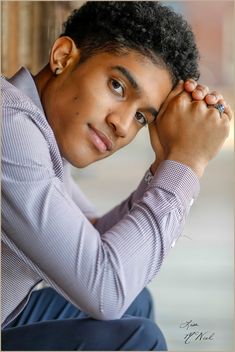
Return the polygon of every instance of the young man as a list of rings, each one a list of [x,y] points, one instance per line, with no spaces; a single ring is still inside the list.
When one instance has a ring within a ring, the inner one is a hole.
[[[151,298],[145,287],[156,275],[165,257],[180,235],[190,208],[199,191],[199,181],[209,160],[219,151],[228,133],[232,111],[220,94],[196,83],[199,76],[197,64],[198,54],[191,29],[181,17],[157,2],[88,2],[72,14],[65,25],[64,33],[54,42],[48,64],[34,77],[24,68],[9,80],[2,79],[3,98],[2,183],[2,229],[2,311],[3,315],[2,350],[166,350],[166,341],[153,319]],[[69,172],[69,163],[79,168],[109,156],[132,141],[140,129],[149,125],[151,143],[156,157],[137,189],[121,204],[99,219],[95,219],[93,208],[73,181]],[[33,290],[43,280],[51,287],[39,290]]]

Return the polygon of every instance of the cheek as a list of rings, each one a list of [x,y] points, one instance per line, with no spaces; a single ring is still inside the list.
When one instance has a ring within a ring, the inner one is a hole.
[[[109,109],[113,109],[114,103],[115,105],[115,100],[113,94],[112,94],[108,85],[107,77],[98,75],[94,77],[87,77],[79,83],[80,90],[79,95],[80,99],[79,101],[82,105],[86,104],[92,109],[101,111],[103,110],[108,111]]]
[[[137,124],[133,124],[133,125],[130,129],[127,137],[125,138],[119,138],[116,145],[117,147],[115,151],[115,152],[120,149],[128,145],[134,140],[137,135],[138,132],[140,131],[141,127],[139,128],[135,125]]]

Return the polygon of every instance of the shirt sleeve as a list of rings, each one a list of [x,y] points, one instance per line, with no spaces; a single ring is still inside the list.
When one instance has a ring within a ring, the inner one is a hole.
[[[76,205],[77,205],[88,219],[92,219],[97,218],[97,211],[95,207],[89,200],[82,191],[76,183],[73,178],[71,174],[71,165],[66,161],[64,161],[64,179],[65,187],[67,191]]]
[[[66,189],[70,195],[77,206],[81,209],[85,216],[89,219],[97,219],[95,227],[99,232],[101,234],[105,232],[113,226],[127,214],[130,210],[135,202],[141,198],[146,190],[148,185],[145,175],[138,186],[135,191],[132,192],[130,196],[104,215],[98,218],[98,212],[94,206],[87,198],[74,180],[71,174],[71,165],[66,161],[64,161],[64,180]]]
[[[33,122],[21,115],[12,122],[10,116],[3,125],[2,154],[2,226],[5,234],[4,241],[39,275],[66,298],[93,318],[100,319],[119,319],[138,294],[156,275],[173,242],[179,237],[192,201],[197,196],[199,185],[196,175],[186,166],[170,161],[164,161],[140,199],[132,204],[131,208],[122,218],[101,235],[91,224],[66,190],[64,184],[55,174],[50,159],[47,142]]]
[[[129,197],[116,206],[108,212],[102,216],[98,218],[96,223],[95,224],[96,229],[102,234],[113,226],[126,215],[130,211],[136,201],[137,202],[142,196],[143,198],[144,193],[147,189],[148,185],[148,183],[146,180],[146,176],[145,174],[135,191],[132,192]]]

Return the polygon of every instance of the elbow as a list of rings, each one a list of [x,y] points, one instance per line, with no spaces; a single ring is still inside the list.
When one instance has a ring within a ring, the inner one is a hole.
[[[124,311],[122,310],[114,309],[113,307],[107,308],[109,307],[103,308],[99,307],[99,309],[98,310],[96,306],[96,309],[89,310],[89,312],[88,313],[91,318],[98,320],[113,320],[120,319],[124,313]]]
[[[119,319],[122,317],[130,303],[125,298],[124,300],[121,294],[110,300],[110,297],[105,296],[102,300],[92,300],[93,302],[91,305],[91,301],[84,307],[83,311],[87,313],[91,318],[98,320],[114,320]]]

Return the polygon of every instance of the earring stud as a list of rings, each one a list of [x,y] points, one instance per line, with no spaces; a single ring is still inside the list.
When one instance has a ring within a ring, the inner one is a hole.
[[[58,71],[61,70],[57,67],[54,72],[55,75],[57,75],[61,72]]]

